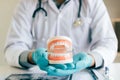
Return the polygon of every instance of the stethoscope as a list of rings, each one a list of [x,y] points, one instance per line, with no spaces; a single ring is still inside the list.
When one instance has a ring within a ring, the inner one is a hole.
[[[74,26],[80,26],[82,23],[81,16],[80,11],[81,13],[82,1],[83,0],[79,0],[79,7],[78,11],[77,18],[74,22],[74,24],[73,22]],[[48,16],[48,14],[46,10],[41,6],[42,2],[42,0],[38,0],[38,6],[34,12],[32,18],[34,19],[36,15],[37,12],[42,11],[44,12],[46,17]],[[69,2],[71,0],[66,1]]]

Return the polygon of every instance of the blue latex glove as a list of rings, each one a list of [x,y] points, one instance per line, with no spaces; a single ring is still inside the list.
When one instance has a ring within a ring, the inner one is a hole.
[[[48,57],[47,59],[48,54],[46,49],[44,48],[38,48],[40,49],[36,49],[32,54],[32,58],[35,63],[39,66],[41,70],[46,70],[46,68],[48,65]]]
[[[91,66],[92,64],[92,60],[93,60],[92,56],[89,55],[85,53],[79,53],[73,56],[73,58],[74,62],[73,62],[75,66],[75,68],[71,69],[65,69],[67,70],[59,69],[58,69],[53,66],[49,66],[47,69],[48,74],[54,76],[64,76],[72,74],[79,71],[87,68]]]
[[[65,70],[63,69],[69,68],[75,66],[72,64],[67,64],[63,65],[57,64],[50,65],[48,59],[48,54],[46,49],[44,48],[38,48],[40,49],[36,49],[32,54],[32,58],[35,63],[39,66],[41,70],[48,71],[46,69],[48,68],[46,67],[53,66],[56,68],[61,69]]]
[[[75,65],[72,63],[67,63],[65,64],[53,64],[49,65],[52,66],[56,68],[66,70],[67,69],[71,69],[75,68]]]
[[[76,65],[76,68],[80,70],[85,69],[89,67],[91,67],[93,61],[93,57],[92,56],[87,54],[87,53],[82,52],[80,53],[79,53],[73,56],[75,67]]]

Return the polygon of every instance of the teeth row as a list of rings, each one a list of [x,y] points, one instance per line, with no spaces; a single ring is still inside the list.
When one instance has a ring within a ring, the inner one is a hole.
[[[65,47],[69,48],[69,45],[63,42],[56,42],[58,43],[53,43],[51,47],[50,45],[50,50],[54,49],[54,46],[59,45],[65,45]]]
[[[66,57],[67,55],[67,57],[71,55],[69,54],[50,54],[50,56],[55,57]]]

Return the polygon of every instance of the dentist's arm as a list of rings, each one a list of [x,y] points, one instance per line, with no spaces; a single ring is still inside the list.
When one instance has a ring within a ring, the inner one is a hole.
[[[4,52],[5,50],[5,55],[6,61],[7,61],[9,65],[17,67],[22,67],[24,66],[20,65],[20,61],[26,62],[24,60],[26,60],[27,62],[27,56],[29,52],[32,48],[33,44],[33,40],[31,32],[32,15],[34,10],[35,10],[36,6],[36,5],[35,1],[31,0],[20,0],[20,1],[19,5],[18,5],[13,17],[12,22],[11,20],[11,25],[9,30],[6,42],[5,48]],[[25,57],[21,57],[22,56],[23,56]],[[23,61],[22,58],[24,59]]]

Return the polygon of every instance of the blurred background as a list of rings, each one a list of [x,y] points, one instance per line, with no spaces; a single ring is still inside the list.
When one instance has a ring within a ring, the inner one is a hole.
[[[4,47],[5,42],[7,33],[8,31],[11,19],[11,18],[13,14],[17,4],[18,4],[19,0],[0,0],[0,65],[6,65],[7,63],[5,62],[3,49]],[[113,25],[115,29],[115,31],[117,35],[118,40],[120,40],[120,8],[119,10],[120,4],[119,5],[120,1],[120,0],[104,0],[104,1],[106,5],[111,18],[111,20],[113,23]],[[116,58],[114,62],[120,62],[120,53],[118,53],[118,56]],[[119,44],[119,49],[118,49],[120,52],[120,46]]]

